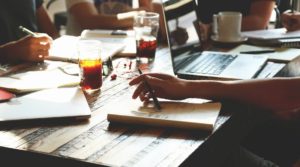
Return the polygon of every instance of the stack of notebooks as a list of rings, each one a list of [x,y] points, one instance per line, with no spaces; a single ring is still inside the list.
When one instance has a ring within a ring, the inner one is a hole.
[[[299,48],[300,48],[300,30],[288,32],[285,28],[278,28],[276,29],[269,29],[263,30],[247,31],[242,33],[242,36],[247,37],[249,42],[249,43],[257,45],[267,46],[280,47]]]

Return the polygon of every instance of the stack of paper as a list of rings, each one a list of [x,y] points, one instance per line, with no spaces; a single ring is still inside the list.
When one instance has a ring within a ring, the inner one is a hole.
[[[274,39],[291,38],[300,38],[300,30],[298,31],[293,31],[289,32],[284,28],[280,28],[276,29],[268,29],[262,30],[248,31],[242,32],[242,36],[244,36],[250,38],[260,39],[265,40]]]
[[[248,38],[248,42],[257,45],[267,46],[286,47],[290,47],[299,48],[300,46],[300,29],[299,31],[295,31],[289,32],[284,28],[280,28],[278,29],[273,29],[259,30],[242,32],[242,36],[246,37]]]

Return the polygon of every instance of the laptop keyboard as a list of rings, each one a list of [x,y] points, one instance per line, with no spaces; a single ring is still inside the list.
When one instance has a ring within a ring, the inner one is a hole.
[[[199,61],[187,69],[187,72],[194,73],[199,73],[211,75],[219,75],[234,59],[238,56],[236,55],[220,53],[208,53],[210,54],[201,55],[201,57]]]

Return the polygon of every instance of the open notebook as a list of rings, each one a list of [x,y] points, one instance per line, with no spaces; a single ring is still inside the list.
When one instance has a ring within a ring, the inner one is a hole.
[[[0,77],[0,88],[1,88],[14,93],[26,93],[45,89],[61,87],[77,86],[80,81],[80,77],[78,76],[79,68],[77,64],[62,62],[52,63],[48,64],[46,61],[44,64],[35,66],[36,70],[31,69],[31,70],[26,71],[10,75],[4,77]],[[46,70],[39,70],[39,68],[43,68]]]
[[[119,105],[113,105],[107,108],[108,111],[107,120],[111,122],[115,122],[131,124],[139,124],[152,126],[167,127],[179,128],[184,129],[193,129],[212,130],[218,115],[221,108],[221,103],[205,103],[201,102],[189,101],[180,101],[182,102],[174,101],[159,101],[162,108],[160,112],[157,112],[154,108],[152,102],[145,106],[143,103],[138,100],[126,100],[117,104]]]
[[[78,62],[77,46],[77,43],[80,38],[81,37],[78,37],[65,35],[61,37],[55,40],[54,40],[53,44],[50,49],[49,54],[50,56],[46,58],[49,60],[73,62],[75,63]],[[112,57],[121,51],[125,48],[125,44],[123,43],[110,43],[103,41],[99,40],[102,42],[101,45],[100,51],[101,57],[104,61],[108,59],[108,57]]]

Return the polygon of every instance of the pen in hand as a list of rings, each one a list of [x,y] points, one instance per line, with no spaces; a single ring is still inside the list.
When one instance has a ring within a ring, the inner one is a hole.
[[[153,90],[145,78],[144,77],[144,82],[150,94],[153,99],[154,105],[156,109],[156,111],[160,111],[161,109],[161,107],[158,100],[157,99],[157,98],[154,94]],[[142,72],[139,68],[138,70],[138,71],[141,76]]]
[[[33,37],[37,37],[38,35],[37,34],[22,26],[19,26],[19,29],[23,32],[27,33],[28,35],[32,35]]]

